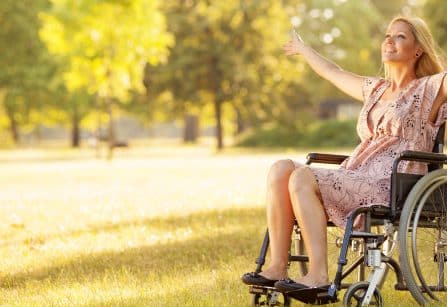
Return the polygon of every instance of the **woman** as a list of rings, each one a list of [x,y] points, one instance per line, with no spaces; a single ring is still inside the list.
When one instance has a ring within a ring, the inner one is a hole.
[[[381,49],[385,78],[366,77],[347,72],[323,57],[304,43],[298,35],[283,46],[287,55],[301,54],[313,70],[347,94],[364,102],[357,127],[361,142],[350,157],[343,162],[339,169],[326,169],[309,167],[290,160],[279,160],[272,166],[268,175],[267,215],[271,252],[270,266],[261,273],[246,273],[242,278],[245,283],[253,285],[272,286],[278,281],[287,278],[288,253],[294,218],[298,220],[309,257],[309,273],[292,282],[287,280],[286,288],[301,289],[312,287],[325,287],[329,284],[328,273],[326,227],[328,218],[339,227],[344,228],[349,214],[359,206],[389,205],[390,175],[394,158],[404,150],[431,151],[439,127],[447,117],[447,104],[443,104],[447,97],[447,83],[441,62],[431,35],[424,21],[419,18],[396,17],[389,24]],[[412,162],[402,162],[399,171],[422,174],[426,171],[426,166]],[[282,289],[285,281],[280,281]]]

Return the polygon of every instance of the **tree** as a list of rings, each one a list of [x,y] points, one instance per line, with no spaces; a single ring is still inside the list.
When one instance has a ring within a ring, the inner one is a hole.
[[[158,0],[128,0],[124,1],[110,0],[82,0],[76,1],[52,0],[52,8],[42,15],[44,25],[41,31],[41,37],[47,46],[50,52],[67,58],[69,63],[68,68],[64,74],[64,80],[67,87],[71,92],[84,88],[92,95],[96,95],[105,105],[109,119],[108,133],[109,151],[108,157],[111,158],[115,141],[115,133],[113,123],[113,113],[117,101],[125,102],[130,100],[130,90],[140,91],[144,89],[142,82],[144,66],[148,63],[152,65],[156,65],[164,60],[168,52],[167,47],[172,44],[172,38],[165,30],[165,21],[163,15],[158,11]]]
[[[22,1],[5,0],[0,2],[0,20],[2,20],[2,31],[0,31],[0,64],[2,68],[0,72],[0,89],[3,94],[3,106],[7,115],[12,137],[15,143],[19,143],[20,131],[20,126],[31,123],[31,112],[42,112],[38,109],[45,108],[45,101],[51,94],[47,89],[47,84],[51,82],[55,65],[38,36],[38,31],[40,24],[37,13],[48,6],[48,0]]]
[[[279,66],[285,67],[276,58],[279,48],[277,39],[279,33],[286,33],[287,25],[287,18],[280,1],[255,1],[245,0],[215,1],[195,0],[197,1],[165,2],[163,9],[170,21],[169,30],[175,35],[177,44],[170,54],[167,64],[148,71],[148,90],[152,95],[166,97],[166,91],[172,94],[171,114],[177,117],[183,117],[192,110],[212,105],[216,130],[216,144],[218,149],[223,148],[224,122],[223,105],[231,105],[239,116],[236,121],[242,126],[243,119],[251,118],[254,122],[271,115],[272,101],[280,105],[282,92],[273,90],[273,86],[279,83],[279,73],[275,73]],[[281,80],[286,86],[293,80]]]
[[[435,40],[440,46],[442,50],[447,50],[447,21],[445,20],[445,16],[443,16],[443,10],[447,8],[447,3],[444,1],[430,0],[426,0],[425,4],[423,8],[423,13],[430,28]]]

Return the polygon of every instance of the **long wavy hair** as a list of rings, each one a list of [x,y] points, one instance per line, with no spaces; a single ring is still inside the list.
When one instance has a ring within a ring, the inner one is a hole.
[[[419,44],[423,51],[422,55],[420,56],[415,64],[415,69],[416,77],[418,78],[439,73],[445,69],[444,64],[445,57],[443,53],[435,42],[431,33],[426,23],[422,19],[417,17],[397,16],[388,24],[391,25],[396,22],[404,22],[408,24],[415,38],[415,42]],[[384,63],[384,67],[385,79],[390,79],[388,64]]]

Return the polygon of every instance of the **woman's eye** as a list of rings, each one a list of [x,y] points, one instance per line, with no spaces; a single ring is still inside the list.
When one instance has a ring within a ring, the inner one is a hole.
[[[405,39],[405,36],[401,34],[397,36],[399,37],[397,38],[404,39]]]

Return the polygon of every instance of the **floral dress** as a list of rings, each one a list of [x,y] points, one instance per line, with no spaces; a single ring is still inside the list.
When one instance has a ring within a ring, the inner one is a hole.
[[[388,103],[384,109],[371,112],[375,107],[379,108],[378,104],[382,95],[390,85],[389,81],[379,78],[366,78],[363,87],[364,104],[358,119],[357,130],[361,142],[355,149],[351,156],[342,163],[338,169],[329,169],[310,167],[317,180],[326,214],[331,221],[341,228],[345,228],[348,217],[353,210],[361,206],[382,205],[389,206],[390,194],[390,183],[393,161],[404,150],[432,151],[439,127],[447,117],[447,104],[442,104],[438,112],[436,120],[432,123],[429,119],[430,111],[447,71],[413,80],[403,89],[395,100]],[[422,174],[426,173],[426,165],[421,163],[404,161],[399,164],[399,172]]]

